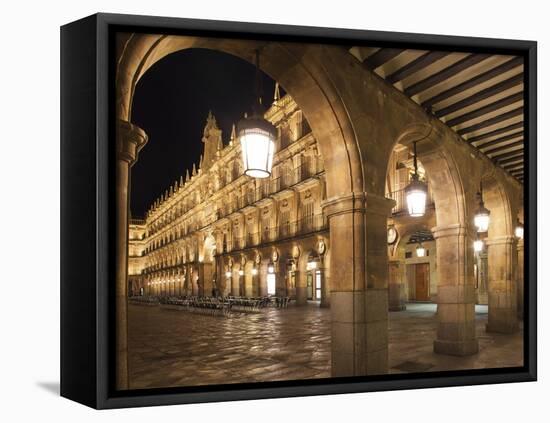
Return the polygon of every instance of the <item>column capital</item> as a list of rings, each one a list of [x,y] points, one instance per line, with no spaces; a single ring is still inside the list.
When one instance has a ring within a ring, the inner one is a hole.
[[[148,141],[148,137],[144,130],[129,122],[118,119],[116,127],[117,157],[117,159],[127,162],[131,166],[136,160],[139,152]]]
[[[524,240],[525,239],[521,238],[517,240],[517,249],[521,251],[523,251],[524,247]]]
[[[487,246],[496,245],[503,245],[508,244],[506,245],[511,245],[517,242],[517,240],[515,236],[510,235],[508,236],[503,236],[485,239],[487,240],[485,242]]]
[[[330,218],[331,216],[356,212],[363,213],[376,214],[388,217],[391,216],[391,210],[395,205],[395,201],[382,196],[365,192],[356,192],[327,199],[322,202],[321,206],[326,216]]]
[[[434,239],[449,237],[462,236],[466,236],[467,232],[467,229],[465,225],[457,223],[457,224],[444,225],[440,226],[433,227],[431,230],[434,237]]]

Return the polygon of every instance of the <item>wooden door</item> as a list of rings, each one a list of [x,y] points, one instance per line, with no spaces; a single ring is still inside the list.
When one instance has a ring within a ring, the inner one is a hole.
[[[415,281],[416,285],[415,292],[415,296],[417,301],[430,301],[429,290],[429,263],[423,263],[421,264],[416,264],[415,269]]]

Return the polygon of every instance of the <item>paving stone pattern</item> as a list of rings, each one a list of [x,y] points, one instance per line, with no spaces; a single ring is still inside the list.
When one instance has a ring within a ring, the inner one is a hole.
[[[162,308],[158,306],[129,305],[129,365],[131,389],[305,379],[330,377],[330,310],[312,305],[282,309],[266,309],[254,314],[237,313],[230,316],[212,316]],[[416,308],[412,305],[407,311],[390,313],[390,327],[389,364],[391,373],[516,366],[522,364],[522,333],[511,335],[497,335],[485,333],[486,314],[479,314],[476,319],[481,353],[468,357],[455,357],[439,355],[432,352],[432,341],[435,335],[436,321],[433,309],[424,307]]]

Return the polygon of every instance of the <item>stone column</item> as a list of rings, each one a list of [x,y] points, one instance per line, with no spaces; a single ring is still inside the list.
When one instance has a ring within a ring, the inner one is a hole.
[[[389,297],[389,311],[401,311],[406,309],[405,300],[405,272],[404,274],[405,264],[397,260],[389,260],[389,267],[388,293]]]
[[[517,309],[517,299],[515,275],[516,261],[516,239],[512,236],[504,236],[487,240],[488,262],[488,318],[487,331],[501,333],[512,333],[518,330]]]
[[[295,271],[296,293],[296,305],[303,305],[307,304],[307,271],[300,269]],[[300,264],[300,259],[296,261]]]
[[[463,356],[473,354],[478,351],[478,343],[475,333],[475,287],[473,281],[473,248],[469,240],[465,226],[458,224],[439,226],[431,229],[436,240],[438,281],[437,306],[438,329],[434,346],[434,352],[444,354]]]
[[[143,130],[127,121],[118,120],[116,130],[116,201],[115,205],[116,221],[116,288],[115,292],[116,316],[116,389],[123,390],[129,387],[128,375],[127,338],[127,315],[128,243],[128,230],[130,179],[130,167],[136,162],[139,151],[147,143],[147,136]]]
[[[239,271],[238,267],[237,269],[235,268],[239,266],[234,266],[232,271],[231,290],[231,295],[236,297],[240,296],[240,280],[241,276],[239,275]]]
[[[259,295],[263,297],[268,295],[267,290],[267,281],[268,269],[267,271],[268,263],[267,265],[265,261],[262,261],[262,263],[259,267],[259,272],[258,276],[259,282]]]
[[[484,251],[479,254],[478,261],[478,277],[477,300],[477,304],[488,304],[488,260],[487,253]]]
[[[321,296],[320,307],[326,307],[326,308],[330,307],[330,295],[328,283],[328,269],[325,267],[319,269],[321,278]]]
[[[517,291],[517,313],[518,319],[523,320],[524,316],[524,239],[519,239],[517,243],[517,264],[516,269]]]
[[[331,341],[332,377],[382,374],[388,373],[388,298],[387,285],[388,271],[386,241],[386,228],[393,201],[365,193],[356,193],[349,195],[329,199],[321,204],[329,220],[331,247]]]

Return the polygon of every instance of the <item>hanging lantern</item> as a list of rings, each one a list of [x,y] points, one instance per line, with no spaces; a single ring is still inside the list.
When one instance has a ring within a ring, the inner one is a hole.
[[[258,269],[255,267],[251,269],[253,270],[251,271],[253,276],[256,276],[258,273]]]
[[[225,274],[226,278],[229,278],[227,279],[231,278],[231,272],[229,271],[228,270]]]
[[[416,253],[417,257],[425,257],[426,251],[422,244],[420,242],[416,248]]]
[[[427,184],[421,181],[420,181],[418,173],[416,142],[413,143],[414,151],[414,173],[409,184],[405,189],[408,210],[410,217],[420,217],[425,214],[427,194]]]
[[[243,270],[239,270],[238,274],[239,272],[239,276],[243,276],[244,275],[244,271]]]
[[[473,244],[474,250],[477,253],[481,252],[483,250],[484,244],[483,240],[478,238],[478,239],[475,240]]]
[[[273,274],[274,272],[274,266],[271,262],[268,266],[268,270],[267,268],[269,274]]]
[[[488,231],[489,224],[490,220],[490,211],[484,206],[482,188],[481,181],[480,183],[480,189],[477,194],[478,200],[478,208],[475,213],[474,218],[474,223],[477,228],[477,233],[484,233]]]
[[[523,239],[524,233],[524,228],[523,224],[519,221],[519,219],[518,217],[515,229],[515,236],[519,239]]]
[[[253,115],[240,120],[237,125],[237,131],[240,142],[245,175],[257,178],[265,178],[270,176],[272,167],[275,147],[275,139],[277,135],[277,131],[275,127],[262,116],[261,109],[260,84],[259,55],[259,51],[256,51],[256,96],[258,101],[253,108]]]

